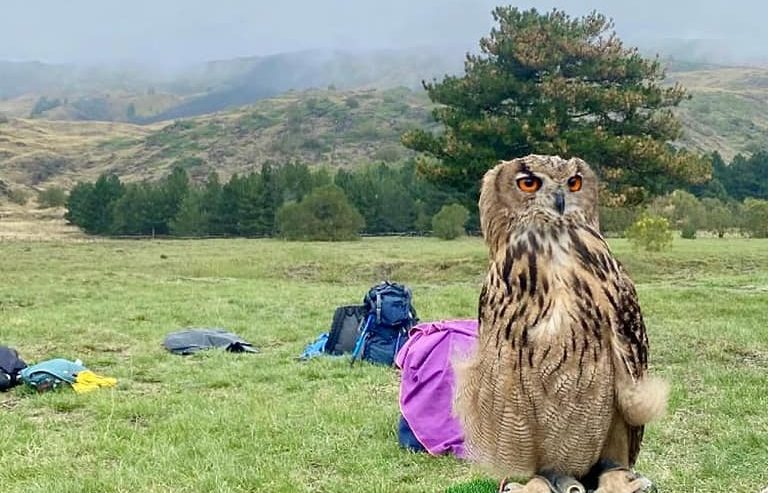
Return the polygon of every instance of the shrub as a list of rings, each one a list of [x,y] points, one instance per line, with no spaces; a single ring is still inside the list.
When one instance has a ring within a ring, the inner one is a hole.
[[[7,194],[9,200],[13,203],[20,205],[25,205],[29,198],[29,193],[22,189],[16,188],[10,190]]]
[[[682,224],[681,233],[681,237],[684,239],[696,239],[697,229],[691,222],[686,222]]]
[[[294,202],[286,204],[278,210],[277,217],[279,231],[284,238],[291,240],[310,240],[339,241],[356,239],[364,226],[364,221],[361,215],[349,202],[343,191],[335,185],[326,185],[314,190],[299,203]]]
[[[749,198],[744,201],[743,208],[743,230],[753,238],[768,238],[768,201]]]
[[[400,146],[392,145],[386,145],[374,152],[373,157],[374,161],[382,161],[386,163],[393,163],[401,159],[404,154],[403,150]]]
[[[65,190],[59,187],[50,187],[38,193],[38,203],[40,208],[63,207],[67,201],[67,194]]]
[[[722,238],[728,230],[735,227],[737,214],[727,204],[716,198],[703,198],[701,202],[705,209],[706,221],[706,228],[716,233],[718,237]]]
[[[469,217],[469,211],[463,206],[459,204],[444,205],[438,213],[433,216],[432,223],[433,235],[446,240],[454,239],[465,234],[465,225]]]
[[[696,231],[706,227],[706,210],[703,204],[693,195],[688,192],[681,190],[677,190],[665,196],[657,197],[650,205],[649,210],[651,214],[661,216],[668,219],[673,228],[684,230],[688,233],[693,230],[694,237]]]
[[[627,237],[635,248],[656,252],[671,246],[673,237],[670,228],[669,221],[663,217],[644,214],[625,232],[626,239]]]

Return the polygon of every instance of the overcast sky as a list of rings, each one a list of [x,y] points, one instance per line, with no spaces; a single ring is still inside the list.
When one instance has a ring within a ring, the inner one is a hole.
[[[492,25],[491,9],[502,1],[470,0],[0,0],[0,59],[87,63],[100,62],[144,62],[173,65],[210,60],[320,48],[362,49],[425,46],[450,46],[470,50]],[[768,53],[768,30],[763,26],[768,15],[768,0],[569,0],[545,1],[515,2],[520,7],[534,6],[546,10],[556,6],[574,15],[582,15],[594,9],[614,18],[619,32],[626,40],[635,43],[661,38],[693,38],[722,39],[756,54]]]

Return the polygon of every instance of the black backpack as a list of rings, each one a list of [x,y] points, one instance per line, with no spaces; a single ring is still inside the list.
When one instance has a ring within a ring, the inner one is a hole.
[[[362,359],[373,363],[391,366],[398,351],[408,339],[408,332],[418,321],[415,308],[413,307],[411,291],[407,286],[386,281],[372,287],[364,297],[366,317],[356,341],[352,359],[352,364],[357,359]]]
[[[334,313],[330,330],[328,334],[328,338],[324,347],[324,351],[331,355],[339,355],[351,353],[354,350],[357,339],[367,314],[367,310],[365,305],[346,305],[337,307]]]
[[[14,349],[3,346],[0,346],[0,391],[6,390],[20,383],[19,378],[19,373],[27,367],[26,363],[20,358],[18,352]]]

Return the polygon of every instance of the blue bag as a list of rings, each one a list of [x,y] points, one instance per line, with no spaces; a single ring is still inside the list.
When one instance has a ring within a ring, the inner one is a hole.
[[[359,358],[372,363],[391,366],[397,353],[407,340],[409,331],[418,321],[415,308],[413,307],[411,290],[406,286],[386,281],[372,287],[364,297],[364,301],[367,311],[366,319],[357,339],[352,357],[352,364]]]

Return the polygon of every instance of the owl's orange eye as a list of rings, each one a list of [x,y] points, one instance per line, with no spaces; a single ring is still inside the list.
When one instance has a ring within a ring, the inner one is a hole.
[[[522,178],[517,179],[517,184],[519,189],[524,192],[529,193],[534,193],[540,188],[542,183],[540,179],[536,177],[532,176],[520,177]]]
[[[576,175],[568,179],[568,186],[571,192],[577,192],[581,190],[582,186],[582,178],[580,175]]]

